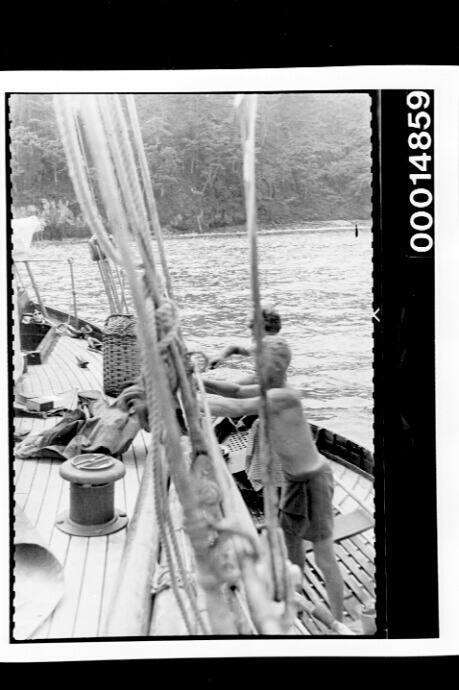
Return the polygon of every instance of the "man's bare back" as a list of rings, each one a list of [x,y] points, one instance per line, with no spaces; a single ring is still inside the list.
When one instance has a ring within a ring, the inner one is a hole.
[[[267,392],[271,431],[270,436],[274,449],[280,459],[284,473],[290,478],[294,480],[299,478],[306,473],[312,472],[320,468],[325,462],[317,450],[311,431],[310,426],[306,419],[299,395],[292,389],[287,387],[272,389]]]
[[[286,386],[282,388],[274,388],[267,391],[270,432],[270,438],[274,450],[278,455],[284,472],[291,479],[299,478],[306,473],[315,471],[323,465],[324,461],[316,449],[309,424],[306,419],[299,396],[294,389]],[[258,413],[260,402],[259,396],[243,398],[233,398],[210,395],[208,399],[212,414],[233,417],[256,414]],[[221,387],[226,389],[226,385],[222,383]],[[219,387],[216,382],[214,390]]]

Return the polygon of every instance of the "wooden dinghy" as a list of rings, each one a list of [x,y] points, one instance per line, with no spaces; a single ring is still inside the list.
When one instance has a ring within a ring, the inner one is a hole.
[[[60,531],[56,525],[57,517],[69,506],[69,488],[58,472],[62,461],[57,459],[16,458],[14,462],[15,502],[39,536],[40,542],[63,567],[64,590],[60,600],[38,627],[21,633],[22,638],[43,639],[95,638],[107,635],[107,621],[118,574],[123,565],[122,556],[129,530],[121,530],[108,536],[92,537],[73,536]],[[336,482],[335,497],[337,553],[346,586],[345,622],[358,621],[362,606],[374,602],[373,490],[370,453],[340,436],[313,426],[319,450],[331,461]],[[72,390],[102,390],[102,354],[89,350],[86,340],[71,337],[64,332],[59,337],[43,363],[28,367],[20,382],[21,393],[31,396],[60,396]],[[250,498],[244,491],[244,464],[247,435],[255,417],[239,420],[220,419],[215,427],[217,437],[230,451],[228,466],[250,509],[255,523],[260,526],[262,517],[257,506],[251,505]],[[142,478],[150,434],[140,431],[129,449],[121,457],[126,471],[124,477],[115,484],[115,505],[132,519]],[[153,611],[148,628],[152,635],[187,634],[183,627],[171,626],[171,613],[176,607],[173,594],[164,577],[165,558],[158,549],[159,566],[156,570],[152,601]],[[312,608],[326,603],[324,584],[309,548],[306,558],[303,587],[307,607],[303,615],[304,629],[299,633],[315,635],[330,634],[330,630],[312,614]],[[29,433],[35,434],[56,424],[57,417],[18,416],[14,420],[15,435],[20,438]],[[182,527],[180,506],[172,485],[171,500],[174,528],[185,553],[188,572],[193,571],[193,554]],[[15,602],[15,631],[25,631],[16,593]],[[78,359],[83,359],[89,363],[84,368],[78,367]],[[203,616],[206,612],[202,597],[198,597]]]

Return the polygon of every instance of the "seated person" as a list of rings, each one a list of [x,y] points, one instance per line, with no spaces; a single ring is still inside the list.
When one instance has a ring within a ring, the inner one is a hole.
[[[332,614],[336,620],[341,621],[343,612],[343,581],[335,556],[333,538],[333,513],[332,500],[334,488],[332,472],[328,462],[317,450],[303,410],[299,394],[286,384],[286,372],[290,359],[290,350],[284,340],[278,336],[266,336],[263,341],[262,373],[267,385],[267,392],[271,443],[280,462],[284,479],[284,484],[280,506],[280,523],[283,529],[290,560],[303,570],[305,555],[303,540],[312,541],[316,565],[323,574]],[[252,397],[243,394],[235,397],[211,396],[208,401],[212,414],[234,417],[258,413],[260,400],[257,394]],[[215,391],[217,382],[213,382]],[[235,390],[240,393],[241,387]]]

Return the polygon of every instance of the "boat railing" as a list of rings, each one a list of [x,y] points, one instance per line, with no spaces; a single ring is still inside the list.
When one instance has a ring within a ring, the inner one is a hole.
[[[123,270],[117,266],[112,266],[107,258],[97,248],[94,252],[94,243],[90,243],[91,251],[91,257],[98,267],[101,280],[105,290],[110,313],[130,313],[126,296],[125,282]],[[74,323],[79,323],[77,295],[74,266],[87,266],[87,262],[77,260],[70,256],[65,259],[43,258],[25,258],[14,259],[14,264],[24,264],[39,307],[44,316],[48,319],[48,310],[42,298],[38,282],[30,264],[67,264],[69,268]],[[24,287],[22,276],[16,266],[16,272],[20,284]]]

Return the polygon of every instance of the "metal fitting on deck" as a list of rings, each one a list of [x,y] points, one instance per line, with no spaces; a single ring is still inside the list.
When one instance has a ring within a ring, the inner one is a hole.
[[[106,535],[118,531],[127,525],[128,519],[125,513],[116,509],[114,505],[114,483],[125,475],[125,468],[122,462],[110,456],[99,454],[88,454],[79,455],[63,463],[60,468],[60,475],[70,483],[70,509],[58,517],[56,524],[60,530],[72,535],[89,537]]]

